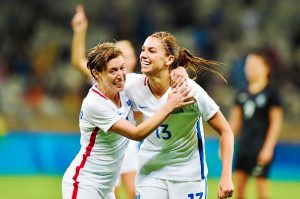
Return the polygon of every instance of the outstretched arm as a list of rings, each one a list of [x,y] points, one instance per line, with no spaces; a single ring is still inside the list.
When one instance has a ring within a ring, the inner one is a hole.
[[[75,67],[90,80],[91,78],[92,80],[92,76],[90,72],[87,67],[86,48],[86,36],[88,25],[88,21],[83,6],[79,4],[79,5],[76,6],[76,12],[72,19],[71,24],[73,31],[73,35],[71,47],[71,61],[73,66]]]
[[[112,126],[110,130],[124,136],[134,140],[142,140],[154,131],[167,117],[173,110],[182,106],[189,104],[194,103],[194,100],[189,98],[188,94],[190,90],[187,86],[184,86],[184,88],[179,88],[178,92],[175,90],[170,94],[169,95],[167,103],[158,111],[151,117],[143,122],[137,126],[132,125],[131,123],[126,120],[122,119],[118,121],[113,125]]]
[[[234,188],[232,178],[232,163],[233,159],[234,141],[234,136],[232,131],[228,123],[223,115],[219,110],[208,122],[210,126],[220,134],[221,154],[222,166],[222,170],[221,177],[218,190],[218,198],[223,198],[232,197],[233,192]]]

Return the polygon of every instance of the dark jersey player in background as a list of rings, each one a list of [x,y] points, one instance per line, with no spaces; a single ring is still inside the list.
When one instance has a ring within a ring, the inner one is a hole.
[[[235,177],[237,194],[237,198],[241,199],[246,197],[245,193],[247,182],[251,175],[255,176],[257,188],[257,198],[262,199],[269,198],[268,191],[268,177],[274,153],[274,149],[276,145],[281,128],[283,117],[283,112],[282,103],[277,89],[271,85],[269,80],[271,69],[271,62],[263,51],[254,51],[247,55],[245,66],[245,73],[248,84],[246,88],[242,89],[237,93],[234,107],[232,109],[229,121],[232,129],[234,133],[239,133],[237,144],[235,163]]]

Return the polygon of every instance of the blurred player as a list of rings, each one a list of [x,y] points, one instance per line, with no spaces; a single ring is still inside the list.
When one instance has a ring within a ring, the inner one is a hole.
[[[85,42],[86,40],[86,36],[88,25],[88,21],[82,5],[78,5],[76,8],[76,12],[72,20],[72,28],[74,32],[73,36],[72,45],[72,50],[71,57],[73,65],[79,69],[88,79],[93,79],[89,71],[86,66],[87,62],[86,53],[85,54],[86,48]],[[124,188],[125,194],[127,199],[134,199],[135,195],[135,185],[134,183],[137,170],[137,155],[139,144],[140,143],[136,141],[130,140],[126,151],[124,160],[122,164],[120,177],[118,180],[116,188],[116,197],[120,199],[120,185],[122,184]],[[126,71],[129,73],[134,72],[137,61],[136,55],[133,47],[131,43],[127,40],[122,40],[117,42],[116,41],[116,46],[122,50],[125,61]],[[132,113],[129,115],[128,119],[134,124],[136,119],[142,120],[139,113],[136,112],[134,117]]]
[[[153,117],[144,121],[136,127],[126,120],[131,110],[132,104],[124,91],[126,76],[126,71],[125,62],[120,49],[113,43],[102,43],[91,49],[88,58],[87,66],[97,83],[92,86],[82,104],[80,113],[79,122],[81,136],[80,140],[81,148],[63,176],[62,185],[63,199],[77,198],[84,199],[114,199],[115,197],[113,190],[120,171],[121,165],[128,142],[128,138],[136,140],[142,140],[158,127],[172,111],[181,106],[193,103],[193,100],[189,100],[187,95],[189,91],[187,85],[183,84],[179,89],[173,89],[168,96],[168,100]]]
[[[237,199],[245,199],[246,187],[249,176],[255,176],[258,191],[257,198],[262,199],[269,198],[268,192],[267,181],[273,157],[274,149],[277,142],[283,119],[283,112],[282,103],[278,92],[269,82],[269,78],[271,70],[270,61],[263,51],[254,51],[247,55],[245,66],[245,72],[248,85],[237,93],[234,107],[232,108],[230,120],[229,121],[234,133],[240,132],[236,154],[235,169],[235,177],[237,188]]]
[[[234,142],[233,134],[226,120],[216,104],[207,94],[203,89],[192,80],[187,80],[194,90],[196,103],[183,107],[172,112],[170,116],[161,124],[159,128],[144,140],[140,147],[139,156],[139,168],[136,182],[137,190],[136,198],[141,199],[172,199],[185,198],[189,199],[198,198],[207,198],[207,167],[205,158],[204,137],[202,122],[202,118],[220,134],[222,168],[222,172],[217,194],[218,198],[224,198],[231,197],[233,192],[232,171],[233,146]],[[219,74],[214,68],[218,63],[202,59],[193,55],[186,49],[179,46],[175,37],[169,33],[165,32],[157,32],[148,37],[144,42],[140,56],[141,70],[144,75],[136,75],[135,78],[128,79],[125,90],[133,104],[135,109],[142,112],[145,118],[151,117],[167,100],[167,95],[171,92],[170,85],[171,83],[169,71],[179,66],[190,67],[197,71],[207,70]]]

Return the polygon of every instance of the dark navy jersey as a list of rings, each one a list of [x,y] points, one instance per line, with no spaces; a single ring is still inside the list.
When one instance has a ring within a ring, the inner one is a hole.
[[[269,112],[272,107],[277,106],[282,107],[282,102],[278,90],[274,87],[267,85],[263,90],[258,93],[254,94],[249,93],[248,88],[244,88],[237,93],[236,98],[235,104],[241,107],[243,116],[242,121],[242,127],[239,136],[237,152],[239,155],[248,156],[257,156],[266,138],[267,131],[269,126]]]

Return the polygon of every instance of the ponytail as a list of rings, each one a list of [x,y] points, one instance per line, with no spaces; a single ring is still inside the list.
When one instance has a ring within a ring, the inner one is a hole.
[[[192,79],[196,79],[197,78],[197,74],[203,71],[207,71],[213,73],[217,75],[223,80],[227,83],[227,82],[223,75],[219,72],[218,68],[222,68],[224,67],[224,63],[208,60],[198,57],[194,55],[188,50],[185,48],[180,48],[179,51],[178,57],[174,63],[172,65],[172,69],[176,68],[180,66],[186,68],[188,73]]]

